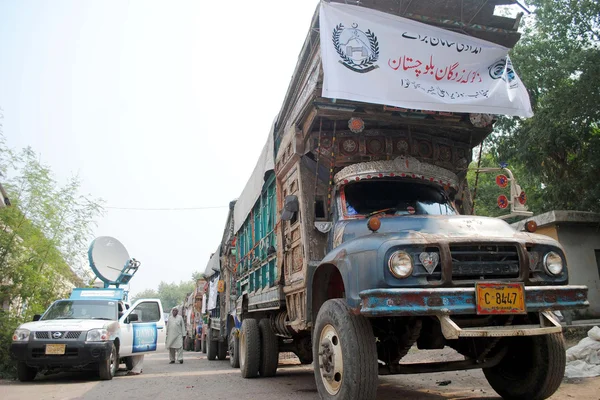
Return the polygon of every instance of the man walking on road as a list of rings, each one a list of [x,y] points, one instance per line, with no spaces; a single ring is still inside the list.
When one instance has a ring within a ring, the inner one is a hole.
[[[166,346],[169,350],[170,364],[175,363],[176,358],[181,365],[183,362],[183,340],[186,334],[183,318],[178,313],[177,308],[172,308],[172,316],[168,319],[167,328]]]

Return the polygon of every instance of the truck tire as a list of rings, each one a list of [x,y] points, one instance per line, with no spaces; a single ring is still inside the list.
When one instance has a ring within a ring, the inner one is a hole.
[[[317,388],[321,399],[326,400],[356,399],[365,400],[375,400],[378,383],[378,367],[376,343],[372,328],[367,318],[353,314],[344,299],[332,299],[325,302],[319,310],[316,320],[312,341],[313,347],[314,371]]]
[[[215,360],[217,356],[218,344],[216,341],[213,341],[212,334],[212,329],[209,329],[206,340],[207,340],[207,359],[211,361]]]
[[[218,347],[218,351],[217,358],[220,360],[225,360],[227,356],[227,352],[228,344],[226,341],[222,341],[217,343]]]
[[[24,362],[18,362],[17,365],[17,376],[19,381],[22,382],[29,382],[34,380],[37,374],[37,369],[30,367]]]
[[[239,357],[239,329],[234,328],[230,334],[229,341],[229,354],[230,364],[232,368],[240,368]]]
[[[201,339],[201,352],[205,354],[207,353],[207,346],[206,337],[205,337]]]
[[[551,396],[559,387],[564,376],[566,361],[565,347],[562,333],[556,333],[547,335],[527,337],[515,337],[506,339],[508,350],[500,363],[493,367],[483,369],[485,377],[494,390],[504,399],[527,400],[542,400]]]
[[[261,344],[259,328],[256,319],[244,319],[241,328],[239,342],[239,358],[241,374],[243,378],[254,378],[258,375],[261,355]]]
[[[115,375],[118,368],[118,361],[119,359],[116,348],[111,342],[111,349],[109,357],[105,360],[101,361],[99,365],[99,376],[101,380],[111,380]]]
[[[261,319],[259,323],[259,327],[261,342],[261,359],[259,369],[259,373],[261,377],[271,377],[275,375],[277,370],[279,357],[278,346],[278,339],[271,327],[270,319]]]
[[[194,342],[194,352],[200,352],[201,348],[201,346],[200,339],[195,339]]]

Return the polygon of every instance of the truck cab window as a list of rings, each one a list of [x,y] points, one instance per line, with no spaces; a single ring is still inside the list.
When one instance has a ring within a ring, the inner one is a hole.
[[[375,212],[385,210],[386,214],[395,215],[453,215],[457,214],[449,198],[442,189],[432,185],[396,180],[398,181],[363,181],[349,184],[343,189],[345,202],[345,216],[365,216]]]

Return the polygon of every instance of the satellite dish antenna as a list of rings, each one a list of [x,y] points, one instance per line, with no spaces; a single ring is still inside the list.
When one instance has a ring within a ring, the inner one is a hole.
[[[123,244],[113,237],[103,236],[97,238],[92,242],[88,251],[88,255],[90,266],[97,277],[104,283],[104,287],[108,287],[111,285],[118,287],[122,284],[127,284],[139,268],[140,262],[130,257],[129,254]]]

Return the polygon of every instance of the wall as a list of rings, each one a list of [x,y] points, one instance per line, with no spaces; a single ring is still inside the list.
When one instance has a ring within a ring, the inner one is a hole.
[[[596,318],[600,317],[600,275],[596,258],[595,250],[600,250],[600,231],[597,226],[587,226],[584,224],[567,224],[563,223],[557,225],[558,239],[561,244],[565,249],[569,271],[569,284],[576,284],[589,286],[588,298],[591,306],[586,310],[582,310],[581,314],[587,317],[591,317]]]

